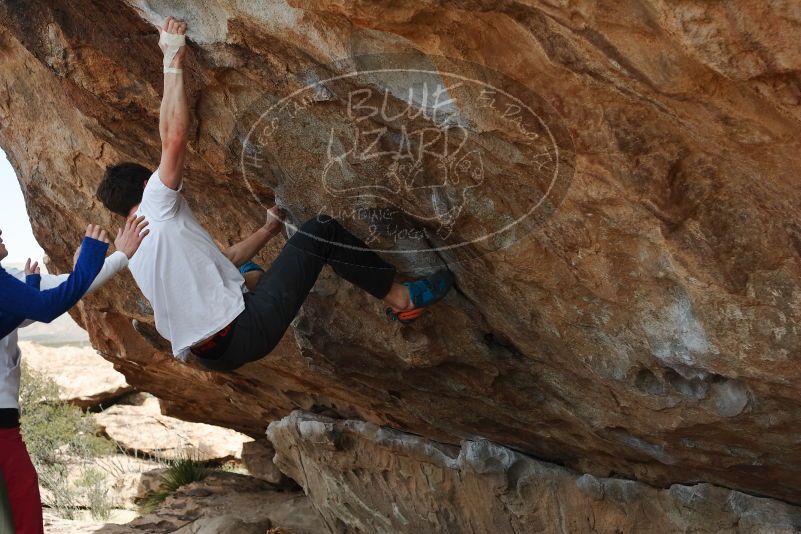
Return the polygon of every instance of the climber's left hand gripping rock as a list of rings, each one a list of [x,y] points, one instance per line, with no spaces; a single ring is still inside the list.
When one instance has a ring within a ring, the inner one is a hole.
[[[162,50],[164,55],[163,64],[165,73],[178,74],[183,73],[181,68],[186,51],[185,40],[185,36],[187,24],[172,17],[167,17],[160,35],[159,45]]]

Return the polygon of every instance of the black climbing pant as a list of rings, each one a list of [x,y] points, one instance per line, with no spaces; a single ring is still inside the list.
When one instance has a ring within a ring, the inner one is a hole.
[[[385,297],[391,288],[397,269],[382,259],[331,217],[319,216],[304,223],[290,239],[254,289],[244,295],[245,309],[233,323],[227,345],[221,353],[196,358],[204,366],[215,371],[231,371],[247,363],[263,358],[277,345],[314,285],[324,265],[329,264],[339,276],[379,299]]]

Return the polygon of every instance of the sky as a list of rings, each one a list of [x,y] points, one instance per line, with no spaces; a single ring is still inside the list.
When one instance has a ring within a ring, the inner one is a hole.
[[[10,255],[3,261],[3,265],[10,267],[14,266],[21,267],[28,257],[40,262],[43,273],[47,270],[41,263],[44,252],[34,238],[20,187],[13,169],[2,150],[0,150],[0,229]],[[53,322],[49,324],[36,323],[20,331],[20,339],[53,345],[82,344],[88,342],[88,335],[72,319],[68,314],[64,314]]]
[[[2,237],[9,252],[8,258],[3,260],[3,264],[23,264],[28,257],[41,262],[44,252],[34,238],[20,187],[13,169],[2,150],[0,150],[0,230],[2,230]]]

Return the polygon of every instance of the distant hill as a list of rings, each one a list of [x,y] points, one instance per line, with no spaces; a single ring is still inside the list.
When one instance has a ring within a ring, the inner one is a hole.
[[[87,332],[80,327],[68,314],[65,314],[49,324],[35,323],[25,328],[20,329],[19,334],[20,340],[30,341],[35,342],[41,345],[54,346],[85,344],[89,342],[89,338]]]

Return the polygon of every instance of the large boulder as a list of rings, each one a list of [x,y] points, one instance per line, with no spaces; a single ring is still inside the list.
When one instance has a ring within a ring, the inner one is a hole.
[[[421,533],[490,532],[499,534],[630,533],[670,534],[683,532],[744,534],[801,532],[801,508],[778,501],[756,497],[709,484],[675,485],[659,490],[639,482],[620,478],[602,478],[579,474],[558,465],[543,462],[485,440],[466,441],[458,448],[361,421],[337,420],[313,414],[298,412],[270,425],[268,434],[276,448],[276,465],[300,483],[332,532],[353,532],[381,534]]]
[[[31,369],[52,379],[58,385],[60,399],[83,408],[90,408],[110,403],[131,392],[132,388],[127,383],[124,375],[114,369],[113,364],[103,358],[92,347],[76,346],[47,346],[29,342],[21,342],[20,347],[25,364]]]
[[[293,483],[278,469],[274,462],[275,451],[271,443],[265,439],[260,439],[243,443],[241,455],[242,464],[247,470],[250,475],[270,483],[277,486],[282,486]]]
[[[105,435],[115,442],[120,449],[133,454],[165,460],[189,459],[200,462],[224,462],[242,459],[243,445],[253,439],[236,431],[202,423],[187,422],[162,414],[157,397],[149,397],[140,405],[118,404],[95,415],[94,420]]]
[[[267,483],[249,476],[226,472],[216,472],[199,482],[194,482],[181,487],[153,511],[127,524],[138,532],[160,534],[174,533],[189,534],[261,534],[267,532],[271,525],[277,533],[286,532],[297,534],[317,534],[325,532],[325,525],[309,500],[299,491],[279,490]]]
[[[232,243],[257,228],[274,197],[288,209],[293,225],[323,210],[337,216],[410,275],[447,264],[457,277],[457,290],[412,328],[386,322],[379,303],[326,272],[283,341],[269,358],[230,374],[213,374],[154,349],[130,326],[133,319],[152,324],[152,311],[127,274],[118,277],[74,312],[96,346],[136,388],[158,394],[171,415],[235,428],[254,436],[295,408],[353,417],[453,444],[479,437],[601,477],[614,473],[658,484],[704,481],[801,503],[801,458],[796,430],[801,422],[801,306],[800,164],[801,18],[796,2],[753,0],[734,2],[631,0],[548,2],[529,0],[273,2],[132,0],[108,2],[34,0],[0,3],[0,143],[19,175],[37,237],[59,270],[67,270],[82,227],[88,222],[119,224],[93,197],[105,166],[125,159],[156,166],[161,150],[157,126],[162,78],[156,26],[168,14],[188,20],[192,55],[185,74],[190,88],[192,127],[184,193],[199,219],[221,243]],[[268,263],[282,243],[279,238],[259,258]]]
[[[132,520],[113,517],[109,523],[88,518],[67,521],[45,511],[45,526],[47,534],[82,534],[91,533],[116,534],[266,534],[319,534],[326,531],[325,524],[308,499],[299,491],[279,490],[261,480],[235,473],[215,472],[202,481],[190,483],[180,488],[154,509]]]

